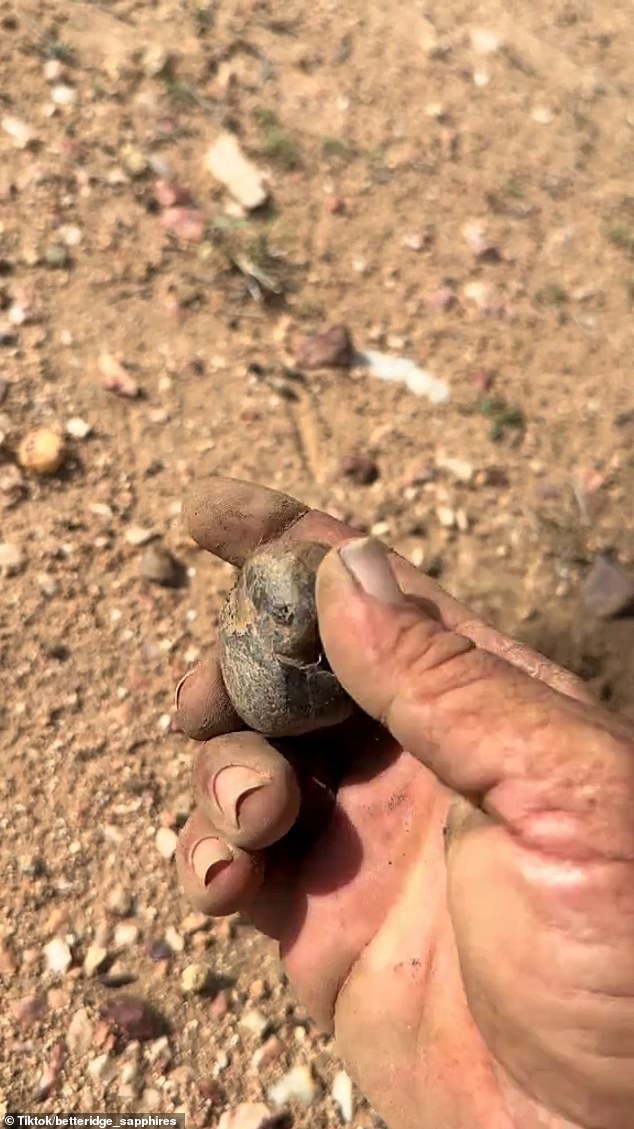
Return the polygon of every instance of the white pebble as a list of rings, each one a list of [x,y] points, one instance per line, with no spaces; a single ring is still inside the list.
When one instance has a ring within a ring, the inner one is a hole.
[[[531,113],[531,117],[537,124],[548,125],[552,123],[554,116],[552,111],[547,106],[536,106]]]
[[[96,1057],[89,1062],[87,1066],[87,1072],[90,1078],[94,1081],[108,1082],[112,1080],[116,1073],[116,1064],[107,1052]]]
[[[132,526],[125,531],[125,539],[127,543],[133,546],[141,546],[147,543],[157,536],[155,531],[150,528],[146,528],[139,526]]]
[[[55,578],[49,574],[44,572],[39,572],[36,577],[36,582],[42,594],[48,598],[52,598],[59,592],[60,588],[59,584]]]
[[[74,104],[77,100],[77,93],[74,88],[66,84],[61,83],[54,86],[51,91],[51,96],[54,103],[61,106],[68,106]]]
[[[155,838],[155,844],[160,856],[167,860],[171,859],[175,853],[178,842],[178,836],[171,828],[165,827],[161,827],[157,832]]]
[[[104,947],[97,943],[93,943],[88,948],[86,952],[83,965],[85,976],[92,977],[102,968],[108,957],[108,952]]]
[[[446,470],[461,481],[467,483],[472,480],[474,473],[474,469],[471,463],[459,457],[447,456],[439,454],[436,459],[436,465],[441,469]]]
[[[243,1013],[239,1021],[239,1026],[243,1028],[250,1033],[257,1037],[262,1037],[264,1033],[269,1025],[269,1020],[259,1009],[253,1008]]]
[[[340,1070],[334,1077],[331,1091],[333,1099],[339,1110],[343,1122],[347,1123],[351,1122],[354,1114],[354,1107],[352,1082],[346,1071]]]
[[[23,120],[13,115],[4,115],[0,123],[4,131],[12,140],[16,148],[21,149],[25,149],[35,141],[36,137],[35,131]]]
[[[378,521],[372,525],[370,532],[373,537],[382,537],[388,535],[390,532],[390,527],[388,521]]]
[[[90,1049],[93,1039],[93,1026],[87,1008],[81,1007],[74,1014],[71,1019],[66,1032],[66,1040],[71,1053],[77,1055],[81,1055],[85,1053]]]
[[[23,551],[17,544],[10,542],[0,542],[0,575],[4,575],[9,576],[17,574],[23,568],[25,561],[25,557]]]
[[[310,1106],[314,1101],[317,1095],[317,1086],[311,1070],[307,1065],[300,1064],[292,1068],[277,1082],[268,1089],[267,1096],[277,1106],[285,1106],[290,1100],[294,1100],[305,1106]]]
[[[114,945],[118,948],[125,948],[135,944],[138,940],[139,932],[137,925],[131,922],[122,922],[115,927],[114,934]]]
[[[172,718],[170,714],[162,714],[159,718],[157,723],[159,731],[164,734],[166,734],[170,731],[172,722]]]
[[[48,59],[44,65],[44,78],[49,83],[59,82],[65,75],[65,68],[63,63],[58,59]]]
[[[55,973],[65,973],[72,963],[72,954],[69,946],[62,938],[53,938],[44,948],[45,959],[49,970]]]
[[[478,54],[485,55],[492,54],[499,50],[502,44],[500,37],[496,33],[484,28],[472,27],[470,31],[471,48]]]
[[[247,1102],[225,1111],[218,1122],[217,1129],[263,1129],[271,1124],[271,1117],[269,1109],[262,1103],[255,1103]]]
[[[172,926],[168,926],[165,931],[164,937],[172,952],[176,953],[180,953],[184,951],[185,943],[183,938],[179,932]]]
[[[72,417],[66,421],[65,429],[68,435],[75,439],[82,440],[88,437],[92,431],[92,425],[80,417]]]
[[[436,508],[436,514],[441,525],[446,528],[453,528],[456,523],[456,516],[454,511],[450,506],[441,505]]]

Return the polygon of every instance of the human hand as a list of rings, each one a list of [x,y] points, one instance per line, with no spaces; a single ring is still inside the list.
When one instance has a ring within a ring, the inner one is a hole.
[[[228,701],[213,654],[179,685],[178,717],[185,732],[205,741],[193,767],[197,808],[182,833],[177,859],[184,886],[198,906],[213,915],[244,908],[258,928],[277,938],[289,978],[315,1020],[334,1030],[340,1052],[360,1086],[392,1129],[631,1129],[634,1117],[634,738],[631,727],[603,710],[571,675],[480,622],[414,567],[370,541],[349,541],[355,531],[282,495],[234,479],[214,479],[185,507],[192,535],[202,547],[238,566],[257,544],[278,537],[318,540],[344,549],[328,554],[317,575],[317,604],[321,636],[329,662],[346,689],[378,727],[362,718],[335,730],[272,745],[259,735],[244,732]]]

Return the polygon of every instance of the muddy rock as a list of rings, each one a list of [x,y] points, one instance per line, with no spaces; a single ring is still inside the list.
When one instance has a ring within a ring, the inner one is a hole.
[[[334,325],[305,338],[298,343],[295,360],[299,369],[342,368],[348,368],[352,365],[355,354],[355,350],[350,332],[345,325]]]
[[[141,998],[126,993],[122,993],[112,999],[105,1002],[100,1008],[100,1015],[111,1027],[123,1045],[135,1040],[142,1042],[157,1039],[165,1033],[167,1024],[165,1020],[151,1004]]]

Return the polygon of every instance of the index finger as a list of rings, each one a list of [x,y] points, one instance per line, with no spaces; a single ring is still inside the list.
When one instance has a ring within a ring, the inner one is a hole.
[[[315,540],[333,547],[357,535],[359,531],[323,512],[309,508],[290,496],[261,485],[230,477],[212,476],[186,499],[183,512],[190,534],[200,547],[239,568],[256,547],[281,537],[296,541]],[[405,593],[425,601],[428,609],[449,629],[467,637],[479,647],[501,657],[531,676],[540,679],[561,692],[582,701],[595,701],[594,696],[581,680],[540,654],[502,634],[478,618],[434,581],[392,550],[391,560],[400,585]],[[188,692],[194,696],[201,689],[195,680],[189,680]]]

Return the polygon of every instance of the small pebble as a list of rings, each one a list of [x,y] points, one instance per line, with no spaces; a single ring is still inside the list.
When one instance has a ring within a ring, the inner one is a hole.
[[[61,243],[54,242],[46,247],[43,258],[46,265],[54,269],[63,269],[70,264],[70,256],[68,248]]]
[[[93,943],[88,948],[84,957],[83,968],[84,972],[87,977],[93,977],[103,967],[107,960],[109,955],[107,949],[97,943]]]
[[[132,922],[121,922],[115,927],[113,940],[115,948],[126,948],[136,944],[139,936],[139,930],[136,924]]]
[[[44,953],[47,966],[51,972],[63,974],[69,969],[72,963],[72,954],[69,945],[61,938],[55,938],[44,946]]]
[[[209,986],[211,981],[211,975],[209,967],[201,963],[195,962],[185,967],[181,975],[181,990],[184,995],[188,995],[203,994]]]
[[[17,453],[17,458],[21,467],[26,470],[42,476],[53,475],[60,469],[66,459],[66,449],[63,436],[55,430],[47,427],[43,427],[29,433],[25,436],[19,445]]]
[[[118,1035],[124,1044],[134,1041],[144,1042],[157,1039],[165,1033],[165,1021],[152,1005],[138,997],[123,993],[105,1002],[100,1009],[101,1016]]]
[[[107,910],[113,914],[120,917],[126,917],[131,914],[134,904],[132,895],[122,885],[118,884],[107,893],[105,901]]]
[[[0,576],[11,576],[16,575],[23,569],[26,559],[23,551],[17,544],[10,542],[0,542]]]
[[[192,911],[186,916],[180,924],[180,929],[185,936],[189,936],[201,931],[205,931],[209,929],[211,925],[211,919],[206,915],[200,912]]]
[[[348,478],[357,485],[371,485],[379,478],[379,469],[375,460],[368,455],[364,454],[351,454],[344,457],[340,466],[340,472],[344,477]]]
[[[161,207],[166,208],[177,206],[185,206],[191,204],[192,200],[191,194],[189,190],[174,180],[159,179],[155,182],[154,189],[154,196],[156,201]]]
[[[268,192],[262,175],[256,165],[244,155],[237,137],[229,132],[222,132],[207,152],[205,162],[207,169],[218,181],[222,183],[242,207],[250,211],[261,207],[268,199]]]
[[[333,1099],[339,1110],[343,1123],[351,1123],[354,1113],[353,1088],[351,1079],[345,1070],[340,1070],[335,1075],[332,1085],[331,1091]]]
[[[284,1047],[280,1039],[275,1035],[271,1035],[262,1046],[257,1048],[251,1059],[251,1065],[256,1072],[266,1068],[279,1060],[284,1051]]]
[[[180,581],[181,571],[179,564],[169,550],[158,544],[151,544],[141,558],[139,568],[141,576],[146,580],[164,587],[177,587]]]
[[[148,956],[154,961],[165,961],[170,959],[173,955],[173,951],[166,939],[155,939],[148,944],[147,949]]]
[[[62,106],[66,106],[73,105],[77,100],[77,93],[76,89],[64,83],[58,83],[53,86],[51,92],[52,101],[57,105]]]
[[[598,555],[585,581],[583,589],[583,601],[588,611],[593,615],[603,619],[615,618],[627,614],[634,614],[634,577],[629,574],[619,565],[604,555]]]
[[[471,463],[461,458],[441,455],[438,455],[436,459],[436,466],[441,469],[446,470],[459,480],[465,483],[469,483],[473,479],[474,473],[474,469]]]
[[[353,363],[355,352],[350,332],[345,325],[333,325],[316,334],[306,337],[299,343],[296,353],[296,363],[299,368],[308,369],[317,369],[326,367],[349,368]]]
[[[105,389],[123,397],[133,399],[138,397],[140,391],[138,383],[123,364],[109,352],[101,351],[98,360],[98,366],[102,379],[102,384]]]
[[[205,235],[206,225],[206,219],[204,215],[199,209],[192,207],[183,207],[176,206],[165,209],[162,215],[161,221],[166,230],[184,242],[195,243],[201,243]]]
[[[121,148],[120,157],[123,167],[130,177],[134,178],[138,178],[144,175],[148,169],[148,162],[146,157],[142,150],[137,146],[130,144],[126,144]]]
[[[124,536],[127,543],[136,547],[142,546],[154,539],[157,535],[155,530],[138,526],[131,526],[125,532]]]
[[[294,1100],[305,1106],[309,1106],[316,1100],[318,1089],[312,1071],[308,1065],[299,1064],[292,1068],[267,1090],[267,1097],[277,1106],[283,1106]]]
[[[35,131],[28,123],[14,115],[5,114],[0,121],[0,124],[3,130],[11,139],[15,147],[19,149],[25,149],[32,145],[36,140],[36,135]]]
[[[260,1010],[253,1008],[243,1013],[239,1020],[239,1026],[253,1035],[259,1038],[263,1036],[269,1026],[269,1020]]]
[[[247,1102],[225,1111],[218,1122],[217,1129],[268,1129],[271,1125],[271,1114],[267,1106],[262,1103],[255,1103]]]
[[[62,61],[58,59],[53,58],[47,60],[44,64],[43,70],[45,81],[49,83],[54,83],[63,79],[66,73],[64,65]]]
[[[80,1007],[73,1015],[68,1025],[66,1033],[66,1040],[71,1054],[79,1056],[87,1052],[93,1044],[94,1032],[94,1027],[86,1008]]]
[[[71,437],[78,440],[82,440],[88,437],[93,431],[92,425],[80,417],[71,417],[66,423],[66,433]]]
[[[170,55],[166,48],[159,44],[150,44],[143,53],[142,60],[142,65],[145,76],[153,78],[158,77],[166,71],[170,65],[171,59]]]
[[[174,856],[178,843],[178,835],[170,828],[160,827],[155,836],[155,846],[162,858],[169,860]]]
[[[91,1080],[106,1083],[112,1080],[116,1075],[116,1064],[110,1053],[106,1052],[97,1056],[88,1063],[86,1069],[88,1075]]]
[[[183,936],[172,926],[168,926],[165,931],[165,940],[169,946],[172,953],[180,953],[184,951],[185,943]]]
[[[383,520],[381,520],[374,523],[370,528],[370,534],[374,537],[381,538],[390,534],[390,526],[388,522]]]
[[[456,523],[456,516],[455,512],[451,507],[444,505],[440,505],[436,507],[436,514],[441,525],[445,528],[451,529],[455,527]]]

